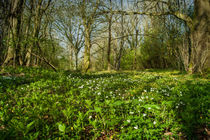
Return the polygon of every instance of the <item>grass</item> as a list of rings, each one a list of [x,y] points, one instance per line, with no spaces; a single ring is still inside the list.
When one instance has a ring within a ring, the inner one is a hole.
[[[0,77],[0,135],[2,139],[137,139],[161,139],[165,138],[186,139],[198,139],[207,137],[209,125],[209,95],[210,83],[209,79],[185,74],[178,71],[168,70],[156,70],[116,72],[109,73],[107,72],[102,72],[86,74],[76,73],[66,71],[52,72],[54,71],[38,68],[24,68],[20,67],[16,69],[7,67]]]

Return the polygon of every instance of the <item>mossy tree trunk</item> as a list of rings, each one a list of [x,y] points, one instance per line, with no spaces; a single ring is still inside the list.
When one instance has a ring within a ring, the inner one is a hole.
[[[28,66],[32,65],[32,52],[33,52],[35,48],[38,49],[37,47],[39,46],[38,43],[39,34],[41,27],[42,22],[42,18],[44,13],[48,8],[52,0],[48,0],[47,2],[43,0],[34,0],[32,5],[30,6],[33,6],[34,12],[35,10],[34,17],[34,29],[32,35],[33,40],[31,44],[30,42],[29,44],[25,58],[26,60],[26,66]]]
[[[190,37],[191,41],[191,54],[189,68],[188,72],[192,74],[193,73],[202,72],[205,64],[207,60],[209,53],[208,55],[208,50],[210,46],[210,33],[209,35],[210,29],[210,4],[209,0],[195,0],[194,5],[195,5],[193,22],[191,28],[190,26],[191,33]]]
[[[37,45],[38,38],[40,27],[42,15],[40,14],[42,14],[41,10],[42,0],[39,0],[35,10],[34,25],[32,37],[33,38],[33,42],[30,44],[29,45],[26,55],[26,66],[30,66],[31,64],[32,55],[31,52],[32,54],[32,49],[34,49]],[[35,6],[35,2],[33,5]]]
[[[91,45],[92,47],[91,41],[92,25],[94,24],[96,16],[97,16],[97,11],[99,4],[99,2],[101,1],[97,0],[96,1],[94,4],[92,3],[94,7],[92,11],[89,11],[88,7],[89,1],[83,0],[82,4],[80,8],[81,8],[80,10],[83,24],[84,28],[85,47],[84,56],[83,64],[83,68],[84,72],[88,72],[91,68]]]
[[[20,33],[21,25],[21,19],[24,6],[24,0],[12,0],[10,3],[10,8],[11,6],[9,17],[9,25],[8,38],[8,42],[7,47],[8,45],[7,55],[5,60],[3,64],[3,66],[6,65],[14,65],[12,66],[20,65],[21,63],[21,58],[20,54],[21,44],[20,45],[21,37],[21,31]]]

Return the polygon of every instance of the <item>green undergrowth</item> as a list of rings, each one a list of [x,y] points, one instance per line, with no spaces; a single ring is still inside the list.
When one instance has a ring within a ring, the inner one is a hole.
[[[209,80],[198,76],[194,77],[177,71],[158,71],[150,70],[139,72],[119,72],[109,73],[105,72],[85,74],[63,71],[54,72],[50,70],[38,68],[17,68],[15,69],[7,67],[1,72],[0,81],[0,135],[1,139],[123,139],[173,139],[198,139],[207,135],[205,130],[209,128],[209,100],[210,82]]]

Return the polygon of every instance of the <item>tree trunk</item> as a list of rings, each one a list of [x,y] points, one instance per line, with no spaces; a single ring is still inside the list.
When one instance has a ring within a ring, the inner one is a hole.
[[[123,14],[122,12],[121,19],[121,24],[122,30],[121,28],[121,33],[122,39],[121,37],[120,47],[118,59],[117,62],[118,60],[117,67],[116,69],[119,70],[120,68],[121,62],[122,52],[124,44],[124,37],[123,39],[124,33],[124,21]],[[123,9],[123,0],[121,0],[121,9]]]
[[[86,72],[91,68],[91,64],[90,53],[91,45],[90,30],[90,26],[86,25],[88,26],[85,26],[85,46],[84,59],[84,63],[83,67],[85,72]]]
[[[30,66],[31,65],[32,57],[32,49],[36,48],[37,47],[39,42],[38,43],[39,32],[41,27],[42,17],[44,13],[47,9],[49,6],[51,2],[51,0],[48,0],[47,4],[44,6],[43,7],[43,3],[44,5],[43,0],[38,0],[38,4],[36,1],[37,0],[34,0],[32,5],[35,6],[36,4],[36,9],[34,9],[35,11],[34,24],[34,28],[32,36],[33,40],[33,41],[32,45],[31,43],[27,51],[26,58],[25,56],[26,60],[26,66]]]
[[[18,60],[19,60],[20,56],[20,43],[21,33],[20,35],[21,19],[22,12],[23,10],[24,0],[14,0],[12,1],[11,2],[11,7],[9,21],[9,27],[8,42],[8,46],[7,55],[5,60],[3,64],[3,66],[9,64],[10,66],[12,63],[14,67],[16,64],[16,60]],[[17,56],[17,59],[16,58]]]
[[[137,60],[137,52],[138,38],[138,30],[136,28],[136,40],[134,48],[134,53],[133,66],[133,70],[136,70]]]
[[[26,42],[23,49],[23,61],[24,59],[23,65],[26,65],[27,61],[26,57],[28,57],[26,56],[30,54],[26,54],[29,52],[27,52],[28,50],[27,46],[31,44],[30,43],[28,39],[29,39],[29,36],[31,27],[31,23],[33,15],[33,9],[34,9],[33,5],[33,1],[30,1],[30,13],[28,18],[27,19],[25,33],[25,42]]]
[[[41,3],[40,3],[37,5],[35,17],[34,20],[35,18],[34,24],[34,28],[32,38],[33,36],[33,43],[31,44],[30,45],[26,54],[26,66],[30,66],[31,64],[32,55],[31,57],[32,53],[32,49],[36,47],[38,42],[38,38],[40,27],[42,15],[40,9],[41,11]]]
[[[72,54],[72,49],[70,44],[68,47],[69,51],[68,56],[69,54],[69,70],[72,70],[72,59],[73,61],[72,57],[73,59]]]
[[[209,35],[210,29],[210,4],[209,0],[195,0],[194,5],[195,3],[195,17],[193,20],[193,25],[191,29],[191,41],[192,49],[189,68],[189,73],[193,73],[202,72],[205,64],[207,60],[208,55],[208,50],[210,46],[210,41],[209,43],[210,37],[210,33]]]
[[[111,69],[111,60],[110,59],[111,47],[112,33],[110,32],[112,32],[111,28],[112,24],[112,12],[109,18],[109,23],[108,21],[109,24],[108,29],[109,35],[108,40],[108,44],[107,48],[108,46],[107,51],[107,70],[110,71]],[[112,4],[111,0],[110,0],[110,5],[112,9]]]
[[[78,69],[78,51],[75,51],[75,67],[77,71]]]
[[[105,55],[105,49],[103,47],[101,50],[101,55],[102,53],[101,58],[102,61],[101,66],[102,70],[106,69],[105,68],[104,57],[105,57],[104,53]],[[104,43],[105,44],[106,44],[105,40]]]

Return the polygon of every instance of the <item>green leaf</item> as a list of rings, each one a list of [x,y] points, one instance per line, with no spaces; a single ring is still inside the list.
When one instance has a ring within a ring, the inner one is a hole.
[[[101,108],[99,107],[95,107],[95,111],[97,112],[101,112]]]
[[[27,129],[30,129],[31,127],[35,122],[36,121],[34,121],[30,122],[27,126]]]
[[[117,101],[112,104],[115,106],[119,106],[123,104],[123,101]]]
[[[159,110],[161,108],[157,105],[148,104],[143,106],[148,109],[148,108],[157,109]]]
[[[86,104],[89,106],[91,106],[92,102],[91,100],[85,100]]]
[[[58,127],[59,131],[65,133],[66,126],[64,125],[66,124],[60,124],[62,123],[58,124]]]

